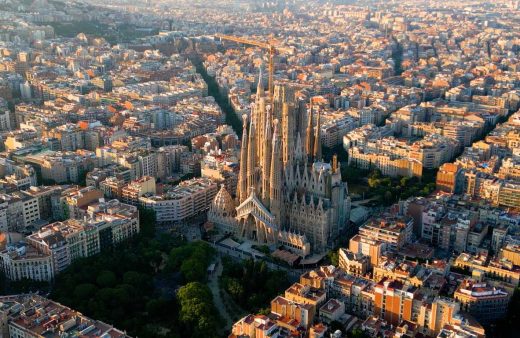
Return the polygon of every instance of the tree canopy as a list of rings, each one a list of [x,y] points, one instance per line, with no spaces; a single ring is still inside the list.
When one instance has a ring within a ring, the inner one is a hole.
[[[155,232],[155,214],[145,209],[140,209],[141,234],[136,237],[97,255],[76,260],[64,271],[58,275],[53,286],[50,298],[79,311],[90,317],[104,321],[126,331],[132,336],[143,338],[154,337],[212,337],[218,326],[218,315],[215,311],[211,294],[204,284],[206,280],[206,270],[212,259],[214,251],[206,242],[196,242],[188,243],[179,238],[164,234],[158,236]]]
[[[261,261],[248,260],[241,262],[236,262],[229,259],[223,259],[224,270],[221,279],[222,285],[224,289],[238,305],[249,312],[256,313],[266,306],[270,301],[287,288],[290,284],[287,275],[285,271],[268,269],[265,262]]]

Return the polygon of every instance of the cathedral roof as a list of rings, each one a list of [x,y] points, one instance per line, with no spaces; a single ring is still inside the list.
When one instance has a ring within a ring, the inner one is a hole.
[[[270,217],[273,217],[271,213],[262,203],[258,198],[253,188],[251,188],[249,197],[236,208],[239,209],[251,201],[253,201],[256,206],[267,215]]]
[[[234,211],[235,208],[233,200],[231,196],[225,187],[225,185],[221,185],[221,187],[219,191],[216,195],[212,203],[212,208],[214,208],[214,210],[224,211],[228,213],[228,215],[231,215]]]

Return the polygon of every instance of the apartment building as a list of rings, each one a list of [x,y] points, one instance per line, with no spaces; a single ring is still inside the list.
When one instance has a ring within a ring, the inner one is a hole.
[[[358,126],[358,120],[348,115],[336,118],[328,119],[321,125],[321,131],[322,145],[326,147],[331,148],[335,147],[336,145],[340,145],[343,141],[343,137],[348,133],[353,130]]]
[[[52,210],[52,203],[51,201],[53,196],[60,196],[65,187],[57,185],[52,186],[31,186],[29,189],[21,191],[21,193],[32,198],[36,198],[38,202],[38,206],[39,210],[40,218],[46,220],[51,219],[53,215]]]
[[[139,214],[137,207],[132,205],[123,203],[116,199],[108,200],[102,199],[97,203],[93,203],[88,206],[87,211],[87,221],[91,224],[97,227],[100,234],[100,247],[102,251],[105,248],[111,247],[116,244],[131,238],[140,232]]]
[[[180,158],[181,154],[190,152],[189,151],[188,147],[183,145],[173,145],[169,146],[163,146],[156,150],[158,163],[157,168],[157,172],[158,178],[164,179],[171,176],[175,173],[180,171]]]
[[[55,219],[65,219],[70,218],[81,219],[85,214],[85,210],[88,205],[99,200],[101,198],[103,198],[103,192],[100,190],[90,186],[82,188],[78,186],[74,186],[65,190],[58,196],[53,196],[52,202],[54,212],[53,214]]]
[[[305,304],[309,305],[308,310],[308,314],[311,319],[318,313],[318,308],[326,302],[326,292],[323,290],[314,288],[307,285],[303,285],[299,283],[295,283],[285,290],[284,298],[291,301],[301,304]]]
[[[108,198],[121,198],[123,189],[127,184],[124,180],[115,176],[111,176],[104,179],[103,181],[99,182],[99,188],[103,193],[104,196]]]
[[[61,272],[70,265],[73,260],[82,257],[87,257],[95,254],[100,251],[99,242],[99,234],[94,226],[89,225],[77,220],[70,219],[63,222],[57,222],[43,227],[38,231],[26,237],[28,244],[34,246],[38,251],[51,256],[52,266],[55,274]]]
[[[397,250],[403,247],[407,242],[408,244],[411,240],[413,225],[413,219],[406,217],[395,216],[389,215],[385,215],[380,217],[370,219],[359,228],[359,236],[376,241],[386,243],[388,249]],[[357,252],[357,250],[353,250],[352,251]]]
[[[380,169],[383,175],[393,177],[401,176],[410,177],[414,176],[418,177],[422,177],[423,166],[418,160],[399,156],[394,154],[371,152],[359,147],[354,147],[349,150],[348,164],[361,169],[368,170],[375,168]]]
[[[410,147],[410,158],[418,160],[423,166],[423,168],[430,169],[438,168],[445,163],[452,160],[458,147],[457,141],[434,134],[428,136],[421,140],[413,143]]]
[[[440,332],[446,324],[451,324],[457,313],[460,313],[460,304],[451,298],[441,297],[436,297],[431,304],[430,310],[425,306],[422,307],[417,320],[420,326],[424,327],[428,333],[435,334]]]
[[[512,208],[520,210],[520,183],[515,181],[508,181],[501,185],[498,199],[498,205],[504,207],[508,208]]]
[[[505,289],[493,286],[485,282],[476,282],[470,279],[463,281],[454,293],[454,298],[461,303],[461,309],[471,314],[482,323],[490,323],[502,318],[506,315],[511,295]]]
[[[366,124],[349,132],[343,136],[343,146],[346,151],[349,151],[350,148],[357,147],[361,147],[365,145],[367,141],[372,140],[379,139],[383,137],[383,128],[378,127],[373,124]]]
[[[402,320],[412,321],[412,310],[414,298],[416,297],[417,288],[413,286],[401,283],[401,282],[384,278],[374,286],[375,299],[374,306],[374,314],[380,317],[395,326],[400,324]]]
[[[94,153],[86,150],[79,150],[75,152],[66,151],[62,152],[57,152],[49,151],[38,154],[27,156],[25,161],[39,168],[40,168],[42,180],[58,183],[78,183],[87,172],[95,168],[98,164],[98,159]]]
[[[278,337],[282,329],[277,325],[275,321],[264,315],[247,315],[235,323],[232,328],[232,332],[229,336],[229,338],[239,338],[246,337],[250,338],[263,337]]]
[[[511,243],[507,243],[505,246],[500,249],[500,253],[499,253],[501,258],[511,261],[514,265],[520,266],[520,245],[516,245]]]
[[[156,192],[156,184],[155,177],[147,176],[142,177],[133,181],[126,185],[121,189],[121,200],[125,203],[133,205],[139,205],[139,198],[144,195],[154,195]]]
[[[370,267],[370,256],[367,256],[360,253],[356,253],[344,248],[340,248],[338,252],[339,267],[349,274],[356,276],[364,276],[368,271]]]
[[[10,280],[19,280],[23,278],[28,278],[41,281],[50,281],[59,273],[65,269],[76,259],[91,256],[122,241],[127,240],[140,232],[138,212],[136,207],[122,203],[117,200],[106,201],[102,200],[98,203],[89,205],[87,209],[85,219],[81,220],[69,219],[62,222],[56,222],[45,226],[27,237],[22,242],[8,243],[5,250],[0,252],[0,260],[1,268]]]
[[[0,267],[7,279],[15,281],[22,279],[31,279],[37,281],[50,281],[55,277],[55,273],[52,262],[52,256],[37,249],[35,247],[24,242],[19,242],[17,243],[11,243],[6,246],[5,250],[0,251]]]
[[[440,166],[436,178],[436,185],[437,189],[445,192],[454,193],[460,193],[462,189],[464,180],[463,170],[457,165],[453,163],[445,163]]]
[[[0,301],[2,305],[0,312],[1,323],[0,324],[0,336],[4,337],[19,338],[33,338],[40,337],[57,338],[67,336],[79,336],[87,338],[106,337],[131,338],[125,332],[105,323],[85,316],[77,311],[36,294],[21,294],[19,295],[0,296]]]
[[[15,192],[10,194],[4,194],[0,193],[0,228],[4,231],[22,232],[26,230],[27,227],[41,219],[38,199],[19,192]]]
[[[271,313],[282,318],[286,318],[294,320],[297,323],[305,328],[309,328],[313,324],[314,320],[313,314],[312,312],[313,308],[311,304],[303,304],[289,300],[286,297],[278,296],[271,301]],[[278,325],[283,325],[283,322],[278,322]]]
[[[0,158],[0,183],[8,184],[12,184],[19,190],[27,189],[32,186],[37,186],[37,179],[36,170],[32,166],[28,165],[21,165],[9,159],[5,158]]]
[[[199,215],[208,210],[218,190],[217,184],[209,179],[201,178],[197,178],[184,181],[178,185],[173,187],[165,187],[165,191],[161,195],[143,196],[139,198],[140,204],[155,211],[158,223],[174,222],[183,220],[193,216]]]
[[[75,151],[79,149],[84,149],[84,131],[80,127],[75,124],[68,123],[46,131],[43,134],[44,137],[52,138],[56,138],[59,142],[61,151]]]
[[[370,257],[370,263],[373,267],[378,264],[383,254],[387,249],[388,245],[386,242],[368,237],[362,236],[358,234],[351,238],[349,242],[349,250],[355,254],[361,254]]]
[[[470,271],[479,271],[489,278],[507,282],[513,285],[518,285],[520,281],[520,268],[512,263],[512,262],[504,258],[488,259],[487,254],[481,253],[474,255],[466,253],[461,253],[455,260],[453,263],[454,266],[467,269]]]
[[[345,305],[343,302],[333,298],[331,298],[319,309],[319,313],[320,319],[323,323],[329,324],[334,321],[340,321],[340,319],[345,313]]]
[[[404,284],[409,284],[418,287],[424,286],[432,275],[432,271],[431,271],[420,264],[416,262],[408,260],[399,260],[387,258],[378,264],[379,265],[373,267],[372,278],[375,281],[386,279],[398,281]]]

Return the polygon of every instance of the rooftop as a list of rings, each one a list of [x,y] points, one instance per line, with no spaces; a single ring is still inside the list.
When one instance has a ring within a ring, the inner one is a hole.
[[[37,295],[31,294],[25,295],[6,296],[0,297],[0,311],[7,314],[10,325],[42,337],[49,338],[67,337],[104,338],[124,338],[129,337],[126,333],[98,320],[91,319],[76,311],[53,301]]]

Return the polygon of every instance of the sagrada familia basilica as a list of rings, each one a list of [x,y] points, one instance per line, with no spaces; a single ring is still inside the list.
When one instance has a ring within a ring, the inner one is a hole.
[[[235,200],[223,185],[215,197],[208,214],[208,219],[222,233],[230,233],[237,237],[254,241],[260,244],[277,244],[303,257],[313,253],[321,253],[332,247],[340,232],[348,223],[350,211],[350,200],[346,183],[341,180],[340,166],[335,156],[331,163],[323,162],[320,131],[320,111],[314,112],[311,104],[308,114],[306,101],[297,98],[297,93],[294,87],[287,85],[275,85],[272,101],[266,95],[261,81],[259,81],[255,101],[252,105],[250,119],[243,115],[243,131],[240,158],[240,168]]]

